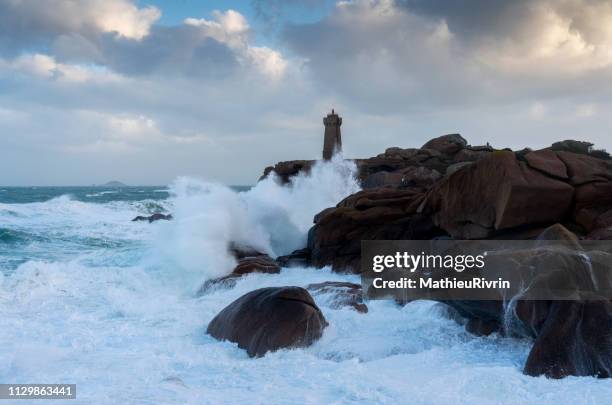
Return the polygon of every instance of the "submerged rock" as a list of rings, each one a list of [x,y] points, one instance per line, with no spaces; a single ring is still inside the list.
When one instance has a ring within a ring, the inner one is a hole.
[[[132,218],[132,222],[139,221],[147,221],[150,223],[160,220],[170,220],[173,218],[171,214],[168,214],[156,213],[149,216],[138,216],[133,219]]]
[[[259,357],[270,351],[286,348],[308,347],[322,336],[323,330],[328,324],[320,310],[307,290],[299,287],[270,287],[252,291],[235,300],[214,317],[208,326],[207,333],[219,340],[226,340],[236,343],[252,357]]]
[[[316,296],[329,297],[330,301],[328,305],[332,308],[337,309],[345,307],[351,307],[357,311],[363,313],[368,313],[368,306],[363,301],[362,285],[346,282],[340,282],[328,281],[321,283],[311,284],[306,287],[310,292]]]
[[[206,281],[200,288],[197,293],[198,296],[204,295],[210,291],[220,288],[230,288],[234,287],[238,279],[246,274],[255,273],[275,274],[280,272],[281,268],[276,261],[269,256],[264,254],[260,254],[256,256],[243,256],[238,262],[232,273],[226,276],[209,280]]]
[[[310,266],[310,262],[311,252],[307,247],[303,249],[295,250],[291,254],[277,257],[276,261],[280,267],[306,267]]]

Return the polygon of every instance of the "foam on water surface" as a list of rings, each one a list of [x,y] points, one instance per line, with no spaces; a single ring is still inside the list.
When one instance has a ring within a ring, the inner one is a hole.
[[[312,176],[303,176],[291,187],[281,187],[271,179],[246,192],[238,193],[224,187],[192,179],[180,179],[173,185],[170,199],[122,201],[117,193],[112,201],[93,203],[66,196],[38,202],[0,204],[0,227],[7,236],[0,240],[0,380],[4,383],[77,383],[77,400],[70,403],[212,403],[415,403],[566,404],[607,403],[612,396],[611,380],[571,377],[561,380],[527,377],[521,371],[532,342],[496,336],[475,338],[447,316],[443,305],[420,300],[401,307],[390,301],[371,301],[367,315],[348,309],[331,309],[331,301],[323,296],[316,299],[330,325],[320,340],[309,348],[274,352],[255,360],[231,343],[216,341],[205,334],[207,324],[224,306],[253,289],[269,286],[305,285],[326,281],[360,282],[357,276],[336,274],[327,269],[298,268],[284,269],[279,275],[252,274],[240,279],[234,288],[196,297],[194,293],[205,279],[226,273],[232,263],[226,254],[228,241],[235,240],[266,250],[270,254],[284,254],[303,242],[315,212],[334,204],[357,186],[345,173],[354,169],[333,163],[314,169]],[[129,222],[134,216],[156,212],[153,203],[175,214],[175,220],[151,223]]]

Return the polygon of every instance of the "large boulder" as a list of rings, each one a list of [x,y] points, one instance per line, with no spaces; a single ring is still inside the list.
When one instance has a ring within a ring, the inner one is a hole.
[[[404,171],[403,174],[408,174],[404,170],[410,168],[423,168],[436,171],[439,173],[444,173],[447,167],[453,162],[451,156],[445,155],[438,151],[433,149],[412,149],[388,148],[384,153],[367,159],[360,159],[354,160],[357,166],[359,179],[363,182],[370,176],[376,173],[383,172],[388,172],[390,173]]]
[[[556,153],[550,150],[545,149],[543,150],[535,151],[525,154],[525,159],[528,165],[532,168],[540,171],[550,176],[565,180],[568,179],[567,167],[564,162],[560,159]]]
[[[575,222],[583,226],[586,232],[591,232],[611,225],[608,212],[612,209],[612,162],[588,156],[567,152],[557,152],[557,154],[567,167],[569,178],[569,183],[574,186],[575,190],[574,210],[573,215]]]
[[[276,258],[276,262],[279,266],[284,267],[306,267],[310,266],[311,251],[307,248],[296,250],[291,253],[287,255],[280,256]]]
[[[363,180],[361,184],[364,189],[369,189],[381,187],[394,187],[398,188],[403,186],[405,181],[404,176],[400,171],[389,172],[387,171],[379,171],[368,176]]]
[[[486,157],[495,150],[488,145],[484,146],[469,146],[463,149],[462,149],[453,156],[453,162],[457,163],[464,162],[474,162],[482,159]]]
[[[252,357],[259,357],[270,351],[286,348],[306,347],[310,345],[321,337],[324,329],[328,324],[320,310],[307,290],[299,287],[270,287],[252,291],[235,300],[214,317],[208,326],[207,333],[219,340],[226,340],[236,343]]]
[[[486,334],[496,331],[535,339],[523,371],[529,375],[543,375],[553,378],[560,378],[571,375],[609,377],[612,370],[612,304],[607,296],[594,297],[588,288],[595,285],[609,292],[612,281],[612,274],[609,270],[612,255],[604,252],[591,252],[591,260],[586,260],[577,236],[561,225],[556,224],[544,230],[533,244],[533,248],[513,251],[491,252],[487,260],[496,269],[495,260],[515,266],[507,275],[520,278],[529,275],[521,284],[529,285],[518,297],[503,297],[501,293],[499,300],[483,301],[445,301],[468,320],[467,330],[477,334]],[[536,294],[542,298],[546,295],[549,299],[534,299]],[[575,291],[566,291],[567,287],[576,287]],[[573,295],[573,300],[563,299]],[[551,298],[561,293],[556,299]]]
[[[612,162],[585,155],[562,151],[556,153],[560,160],[566,165],[571,184],[577,186],[595,182],[610,182],[612,179]]]
[[[590,232],[587,236],[588,239],[597,240],[612,240],[612,226],[609,226],[609,227],[597,229],[597,230]]]
[[[576,154],[583,154],[587,155],[592,151],[593,143],[584,141],[573,140],[569,140],[559,141],[552,144],[550,149],[554,151],[563,151],[570,152]]]
[[[533,224],[559,222],[567,215],[572,203],[574,189],[566,183],[529,167],[526,163],[518,160],[513,152],[506,151],[497,151],[472,165],[447,176],[431,189],[426,206],[426,211],[432,212],[434,223],[456,239],[477,239],[492,236],[496,231]]]
[[[331,265],[334,271],[360,273],[361,240],[407,239],[427,239],[444,234],[432,224],[431,218],[417,213],[418,207],[423,203],[424,194],[418,190],[410,189],[377,188],[358,192],[348,197],[333,208],[326,209],[315,217],[315,224],[309,233],[308,246],[311,252],[311,261],[314,266],[320,267]]]
[[[538,325],[537,337],[527,359],[523,373],[534,376],[544,375],[551,378],[562,378],[568,376],[594,376],[605,378],[612,376],[612,304],[608,301],[552,301],[548,303],[548,310],[543,321]]]
[[[444,135],[433,139],[424,144],[421,149],[430,149],[435,150],[445,155],[453,155],[461,150],[467,146],[467,141],[459,134],[450,134],[448,135]]]
[[[367,176],[362,182],[362,188],[367,189],[382,187],[415,187],[425,189],[429,187],[442,177],[440,173],[436,170],[421,166],[411,166],[406,168],[397,170],[393,172],[381,171]]]
[[[276,174],[276,175],[283,185],[290,182],[291,177],[295,176],[300,173],[308,173],[316,161],[312,160],[295,160],[293,161],[287,161],[279,162],[275,165],[266,167],[263,174],[259,180],[261,180],[267,177],[272,173]]]

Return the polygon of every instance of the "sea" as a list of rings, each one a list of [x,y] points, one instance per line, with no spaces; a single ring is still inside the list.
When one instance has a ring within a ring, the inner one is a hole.
[[[273,176],[250,187],[230,187],[201,179],[181,177],[165,187],[0,187],[0,383],[77,384],[77,398],[70,404],[323,404],[398,404],[608,404],[612,396],[612,380],[573,376],[560,380],[529,377],[521,372],[533,341],[500,336],[476,337],[466,332],[463,325],[450,318],[444,305],[428,301],[415,301],[403,306],[387,300],[368,301],[369,312],[363,315],[349,308],[334,309],[331,296],[314,296],[329,323],[321,339],[309,348],[276,351],[254,360],[232,342],[219,342],[205,333],[208,322],[229,303],[251,290],[269,286],[300,286],[323,281],[361,282],[358,276],[333,273],[330,269],[288,268],[275,275],[253,274],[243,277],[234,288],[217,290],[200,297],[195,293],[204,281],[230,273],[236,261],[228,252],[229,244],[248,246],[278,257],[304,245],[315,214],[359,189],[353,164],[339,159],[317,164],[309,174],[300,175],[283,187]],[[131,222],[134,217],[158,212],[173,213],[172,221]]]

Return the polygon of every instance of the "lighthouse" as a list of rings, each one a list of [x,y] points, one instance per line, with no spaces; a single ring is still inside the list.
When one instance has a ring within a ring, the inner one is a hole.
[[[325,128],[323,149],[322,156],[323,160],[330,160],[334,154],[341,151],[342,147],[340,126],[342,125],[342,118],[335,113],[333,109],[325,118],[324,116],[323,121]]]

